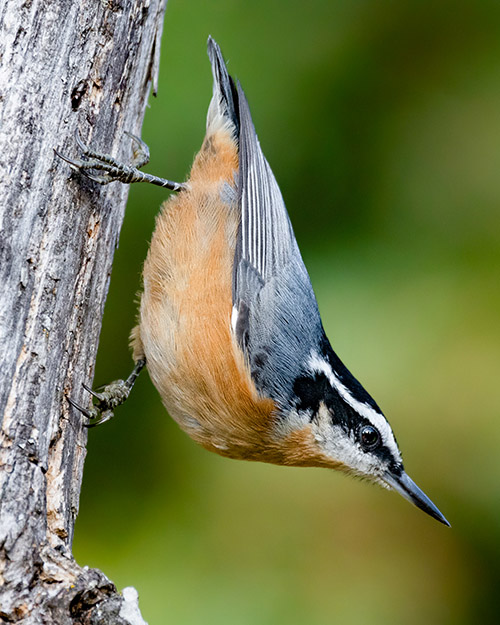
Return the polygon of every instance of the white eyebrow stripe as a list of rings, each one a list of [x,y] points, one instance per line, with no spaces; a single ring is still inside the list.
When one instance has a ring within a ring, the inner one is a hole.
[[[378,429],[382,436],[384,441],[392,450],[397,449],[392,431],[387,420],[383,415],[367,404],[359,401],[354,398],[348,389],[339,379],[334,372],[330,364],[322,358],[316,353],[312,353],[308,363],[312,371],[319,372],[325,374],[333,388],[335,388],[344,401],[361,416],[369,420]],[[390,436],[387,435],[390,431]]]

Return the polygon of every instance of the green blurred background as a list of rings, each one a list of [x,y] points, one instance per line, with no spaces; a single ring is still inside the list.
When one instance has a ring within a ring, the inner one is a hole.
[[[316,291],[326,330],[336,351],[384,409],[402,446],[407,471],[452,522],[452,530],[440,525],[395,494],[326,470],[285,468],[226,460],[197,447],[166,414],[146,374],[141,377],[131,398],[112,422],[91,432],[74,548],[78,562],[101,568],[120,586],[135,585],[144,617],[151,623],[265,625],[498,623],[500,536],[499,398],[500,132],[500,4],[489,0],[432,0],[193,1],[170,0],[166,12],[159,93],[146,114],[143,136],[153,153],[148,172],[182,181],[203,138],[206,111],[211,95],[211,73],[205,49],[208,33],[215,37],[247,94],[263,149],[279,182]],[[95,384],[128,375],[132,364],[127,344],[134,318],[142,264],[164,191],[139,185],[133,188],[115,262],[101,340]]]

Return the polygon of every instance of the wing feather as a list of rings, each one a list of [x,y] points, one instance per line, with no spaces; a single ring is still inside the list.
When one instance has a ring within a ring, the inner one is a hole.
[[[235,326],[236,336],[248,359],[252,375],[258,389],[275,400],[278,405],[285,405],[292,395],[293,382],[303,369],[311,351],[318,348],[324,334],[315,296],[299,250],[279,186],[263,153],[253,124],[245,94],[238,83],[239,145],[239,162],[238,193],[241,216],[233,270],[233,306],[237,313]]]
[[[239,138],[240,188],[241,228],[240,232],[241,248],[241,257],[250,263],[265,281],[273,276],[297,249],[292,228],[279,187],[268,163],[264,156],[252,122],[247,100],[239,84],[238,86],[239,116],[240,131]]]

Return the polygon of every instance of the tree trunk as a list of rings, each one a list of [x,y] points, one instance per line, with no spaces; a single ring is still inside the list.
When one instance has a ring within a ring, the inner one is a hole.
[[[127,186],[118,184],[102,187],[77,175],[69,177],[69,166],[54,154],[53,147],[69,156],[79,156],[74,137],[77,128],[84,141],[127,160],[130,155],[130,140],[121,141],[124,129],[139,135],[150,86],[157,73],[165,0],[106,0],[5,0],[0,6],[0,411],[0,621],[28,624],[142,624],[135,591],[127,588],[121,596],[102,572],[78,566],[70,551],[77,512],[87,437],[82,416],[68,405],[66,394],[86,406],[89,400],[82,390],[82,382],[91,383],[104,304],[127,196]]]

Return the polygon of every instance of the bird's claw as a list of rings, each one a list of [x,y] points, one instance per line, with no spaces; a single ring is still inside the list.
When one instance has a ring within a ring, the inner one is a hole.
[[[128,136],[135,142],[136,146],[132,148],[133,150],[133,166],[139,169],[148,163],[150,159],[150,153],[148,145],[139,137],[127,131],[123,132]]]
[[[140,168],[149,163],[149,149],[146,143],[137,136],[125,130],[125,134],[131,138],[133,142],[132,148],[133,154],[132,162],[128,164],[122,163],[110,155],[97,152],[84,143],[77,131],[75,138],[78,147],[83,155],[78,159],[73,159],[66,156],[54,149],[55,154],[69,164],[71,168],[91,180],[103,185],[116,181],[128,184],[139,182],[150,183],[177,192],[187,189],[186,183],[179,183],[162,178],[140,171]],[[102,172],[98,176],[97,172]]]
[[[104,401],[104,399],[103,395],[95,391],[90,387],[84,383],[82,383],[83,388],[88,392],[94,397],[101,401]]]
[[[96,417],[91,413],[91,411],[81,406],[70,397],[66,396],[68,403],[83,414],[83,415],[89,419],[92,419]]]
[[[81,158],[75,159],[66,156],[54,148],[54,153],[70,165],[73,170],[77,171],[86,177],[102,185],[105,185],[113,181],[130,182],[134,182],[139,168],[145,165],[149,160],[149,149],[146,143],[134,134],[125,131],[126,135],[132,138],[133,142],[133,157],[131,165],[126,165],[120,162],[110,155],[98,152],[94,150],[83,142],[78,131],[75,132],[75,140],[81,152]],[[102,171],[103,175],[96,175],[92,170]]]
[[[87,384],[82,384],[83,388],[93,396],[97,401],[88,409],[83,407],[68,396],[67,397],[68,402],[76,409],[80,411],[90,422],[84,425],[88,428],[94,427],[110,420],[114,415],[113,409],[121,404],[128,398],[131,388],[127,381],[121,380],[116,380],[103,388],[102,392],[94,392]]]

